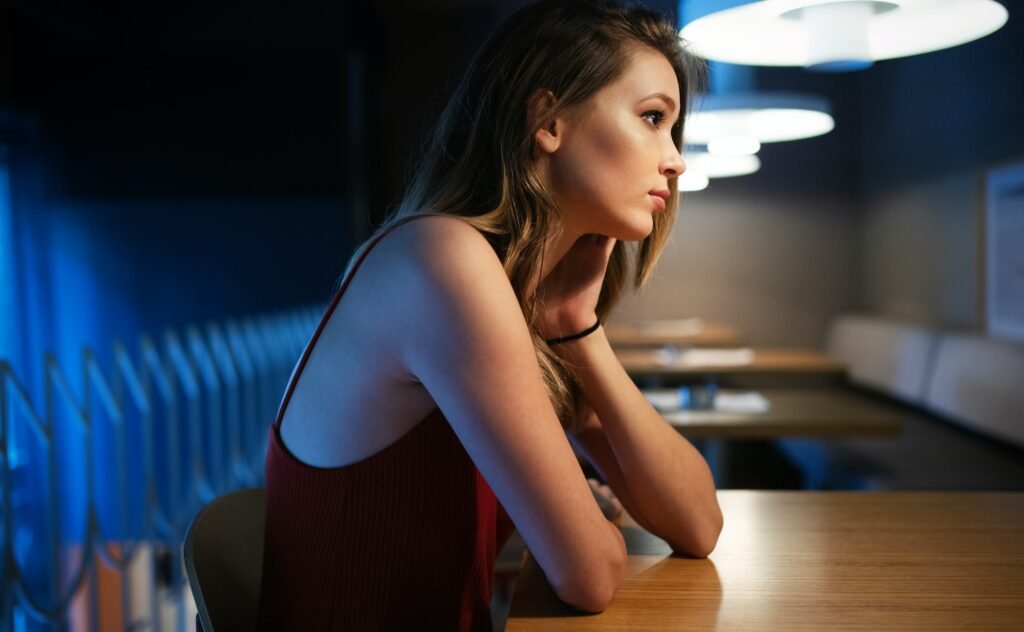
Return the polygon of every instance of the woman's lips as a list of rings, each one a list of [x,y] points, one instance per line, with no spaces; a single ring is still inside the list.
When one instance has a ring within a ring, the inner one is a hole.
[[[653,191],[649,193],[649,197],[653,200],[658,210],[663,211],[666,209],[666,201],[669,195],[669,190],[659,190],[657,191]]]

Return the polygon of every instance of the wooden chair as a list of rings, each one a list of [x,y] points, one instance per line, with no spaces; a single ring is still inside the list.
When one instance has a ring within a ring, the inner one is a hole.
[[[204,632],[229,632],[237,630],[251,631],[255,628],[261,581],[265,514],[265,489],[257,488],[237,491],[215,499],[197,514],[187,530],[183,550],[184,560],[193,596],[197,606],[197,630]]]

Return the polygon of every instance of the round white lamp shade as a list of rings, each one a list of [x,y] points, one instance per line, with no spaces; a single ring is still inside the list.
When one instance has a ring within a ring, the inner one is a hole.
[[[833,71],[857,70],[870,66],[874,61],[914,55],[956,46],[981,38],[999,29],[1008,19],[1007,11],[1000,3],[990,0],[680,0],[680,13],[685,24],[680,33],[696,54],[709,59],[737,64],[765,66],[801,66],[816,70]]]
[[[691,192],[703,190],[709,185],[709,178],[701,172],[688,168],[684,174],[677,179],[677,190],[684,192]]]
[[[804,94],[751,92],[725,95],[703,95],[695,98],[693,110],[687,117],[684,130],[686,144],[714,146],[716,139],[728,138],[738,144],[740,138],[747,138],[758,143],[778,142],[802,139],[826,134],[835,127],[828,100]],[[718,153],[744,153],[740,152],[713,152]]]
[[[757,172],[762,165],[757,155],[743,155],[729,156],[694,150],[688,150],[682,155],[687,165],[687,170],[682,177],[693,172],[693,177],[701,176],[712,179],[747,175]]]

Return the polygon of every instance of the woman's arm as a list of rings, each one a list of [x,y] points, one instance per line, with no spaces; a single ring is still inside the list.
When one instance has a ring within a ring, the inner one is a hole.
[[[517,299],[497,256],[479,232],[457,219],[428,217],[398,228],[386,243],[394,262],[378,292],[379,316],[394,339],[385,342],[398,350],[411,379],[420,381],[444,414],[459,439],[511,517],[558,595],[565,601],[584,610],[599,611],[608,604],[622,580],[626,561],[625,544],[619,531],[602,516],[558,420],[541,376],[531,339]]]
[[[617,359],[601,327],[591,335],[556,346],[557,352],[576,369],[585,398],[595,413],[577,437],[577,442],[638,522],[667,541],[676,551],[700,557],[708,555],[715,545],[722,526],[722,518],[709,468],[698,452],[660,417],[638,390]],[[576,241],[539,287],[538,295],[544,308],[544,318],[550,337],[558,337],[585,329],[596,321],[595,306],[615,240],[587,234]]]
[[[574,443],[597,468],[630,514],[645,528],[666,540],[676,552],[705,558],[714,548],[723,524],[712,477],[705,461],[696,449],[661,418],[636,387],[615,356],[602,328],[588,337],[564,344],[562,353],[577,369],[585,397],[592,408],[581,429],[572,438]]]

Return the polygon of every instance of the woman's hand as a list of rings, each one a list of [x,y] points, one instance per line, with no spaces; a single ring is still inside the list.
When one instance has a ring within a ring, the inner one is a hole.
[[[601,235],[590,234],[580,237],[538,287],[537,294],[540,304],[542,334],[548,339],[573,334],[592,326],[596,320],[596,308],[610,255],[617,240]]]
[[[595,499],[604,516],[612,522],[623,514],[623,505],[608,485],[604,484],[593,478],[588,478],[587,481],[593,493]]]

